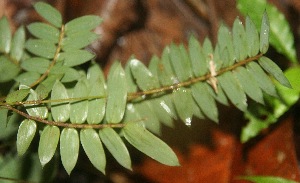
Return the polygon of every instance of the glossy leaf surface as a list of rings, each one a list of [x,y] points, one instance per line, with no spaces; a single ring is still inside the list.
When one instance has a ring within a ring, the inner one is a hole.
[[[84,123],[87,117],[88,111],[88,101],[86,100],[79,100],[77,101],[71,102],[70,111],[70,121],[73,123],[81,124]],[[82,97],[88,96],[88,89],[86,84],[84,80],[80,80],[76,85],[74,88],[72,97],[80,99]]]
[[[51,102],[51,111],[54,121],[64,122],[68,120],[70,115],[70,105],[68,101],[64,101],[66,102]],[[68,94],[66,89],[62,83],[58,81],[57,80],[53,86],[53,88],[51,94],[51,99],[54,100],[66,99],[69,98]]]
[[[15,102],[19,102],[21,101],[29,94],[30,90],[31,89],[22,89],[9,93],[7,97],[6,98],[6,103],[10,104]]]
[[[20,61],[21,57],[22,57],[24,52],[25,38],[25,31],[23,25],[16,30],[16,31],[13,36],[11,45],[11,49],[10,53],[11,57],[17,61]]]
[[[29,146],[31,143],[36,131],[37,126],[35,121],[26,119],[24,120],[23,120],[19,127],[17,135],[17,147],[18,155],[20,156],[24,154],[27,150]]]

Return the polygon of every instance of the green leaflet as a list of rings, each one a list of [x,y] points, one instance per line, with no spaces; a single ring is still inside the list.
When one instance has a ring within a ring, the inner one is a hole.
[[[224,59],[224,66],[226,66],[226,67],[233,64],[235,60],[237,60],[236,56],[235,55],[234,49],[232,36],[230,31],[229,30],[225,25],[221,25],[218,32],[218,42],[217,44],[220,49],[220,51],[223,57],[226,50],[228,53],[228,58],[226,59]],[[205,66],[207,70],[207,68],[206,64]]]
[[[43,105],[39,105],[28,104],[24,105],[28,114],[31,116],[38,117],[44,119],[48,117],[48,109]],[[40,100],[39,98],[39,94],[35,91],[32,89],[30,89],[30,94],[27,100],[28,101],[36,101]]]
[[[148,70],[146,66],[136,59],[132,59],[129,64],[131,69],[132,75],[140,89],[144,91],[156,88],[159,88],[159,82],[157,78]]]
[[[127,90],[125,73],[120,63],[116,63],[116,65],[110,71],[108,76],[107,87],[108,87],[107,92],[108,93],[106,109],[106,120],[110,123],[119,123],[122,119],[124,115],[126,103],[127,95]]]
[[[27,119],[23,120],[19,127],[17,137],[17,147],[18,155],[20,156],[24,154],[27,150],[35,134],[37,126],[35,122],[35,121]]]
[[[8,58],[4,56],[0,56],[0,82],[6,82],[11,80],[17,76],[20,70],[20,68],[15,64],[11,62]]]
[[[269,47],[269,35],[270,29],[269,20],[267,15],[265,11],[262,19],[262,23],[260,33],[260,52],[262,53],[266,53]]]
[[[41,16],[50,23],[54,25],[54,26],[58,28],[61,27],[62,23],[62,18],[60,12],[51,6],[45,3],[42,2],[38,2],[34,4],[34,7],[37,12]]]
[[[34,22],[36,23],[32,23],[29,25],[27,27],[30,33],[37,38],[42,39],[49,41],[53,43],[58,43],[59,41],[59,39],[60,31],[56,28],[48,24],[39,22]]]
[[[268,58],[263,56],[258,61],[261,66],[278,81],[283,85],[287,87],[291,88],[291,85],[288,80],[284,75],[281,69],[272,61]]]
[[[246,34],[248,46],[247,48],[248,52],[248,56],[251,57],[257,55],[259,51],[259,44],[260,44],[258,32],[255,26],[255,25],[251,19],[250,19],[248,15],[246,18]]]
[[[39,57],[32,57],[22,61],[21,64],[21,68],[27,71],[37,72],[38,73],[42,74],[46,72],[50,64],[50,61],[47,59]]]
[[[169,52],[170,48],[168,47],[166,47],[163,51],[161,58],[161,59],[158,64],[158,68],[157,72],[160,77],[159,76],[159,80],[161,84],[161,85],[166,86],[171,85],[175,83],[178,83],[178,81],[176,78],[171,65],[169,56]]]
[[[245,180],[257,183],[264,183],[268,182],[273,183],[297,183],[296,181],[290,180],[284,178],[272,176],[240,176],[242,177],[238,177],[238,179],[243,180]]]
[[[90,60],[95,57],[94,54],[90,53],[89,51],[83,50],[68,50],[67,52],[63,52],[59,54],[58,60],[63,62],[65,66],[71,67],[75,66],[80,65]]]
[[[194,36],[190,36],[192,37],[189,40],[189,56],[191,60],[191,64],[194,76],[197,77],[201,76],[208,72],[208,68],[206,66],[205,59],[205,55],[204,55],[200,45],[198,41]]]
[[[129,143],[142,152],[161,163],[164,164],[171,166],[178,166],[179,164],[178,160],[175,153],[174,153],[170,147],[158,138],[144,128],[140,123],[136,122],[130,122],[132,123],[127,123],[127,125],[123,128],[124,136]]]
[[[42,132],[41,135],[38,148],[38,153],[40,161],[43,167],[51,160],[56,150],[57,146],[59,140],[60,132],[59,128],[55,126],[49,126],[47,125]]]
[[[44,57],[45,58],[50,59],[54,58],[56,50],[56,46],[52,42],[42,39],[30,39],[26,41],[25,48],[32,53],[38,56]]]
[[[245,94],[240,85],[236,79],[231,72],[226,72],[218,77],[219,82],[222,87],[224,90],[224,91],[228,97],[235,106],[242,111],[245,111],[247,108],[247,99]]]
[[[70,121],[73,123],[81,124],[84,123],[87,117],[88,111],[88,100],[80,100],[72,102],[71,101],[70,112]],[[72,98],[79,98],[83,97],[88,96],[88,90],[85,80],[79,80],[74,89],[73,92]]]
[[[209,92],[206,84],[201,82],[197,83],[194,83],[196,84],[192,85],[191,89],[193,97],[205,115],[210,119],[216,122],[218,122],[218,113],[216,103],[213,97]]]
[[[3,53],[9,53],[11,45],[11,33],[9,23],[6,17],[4,15],[0,20],[0,52]]]
[[[98,64],[94,62],[93,61],[87,72],[87,76],[88,82],[91,84],[89,85],[93,85],[94,82],[100,79],[100,80],[104,85],[105,81],[105,80],[103,72]]]
[[[68,36],[72,34],[74,34],[78,32],[81,32],[83,28],[84,29],[87,30],[91,30],[97,27],[102,21],[102,20],[100,17],[92,15],[88,15],[84,16],[74,19],[66,24],[65,27],[65,31]]]
[[[82,129],[80,132],[80,140],[83,148],[86,154],[93,165],[100,171],[104,174],[105,174],[106,161],[105,154],[101,141],[98,134],[97,133],[94,129]]]
[[[113,156],[122,166],[130,170],[131,170],[131,161],[129,153],[124,143],[118,134],[111,128],[104,128],[99,131],[99,134],[102,141]]]
[[[64,102],[51,102],[51,111],[54,121],[64,122],[68,120],[70,115],[70,105],[68,101]],[[54,100],[65,99],[69,98],[68,95],[67,91],[63,84],[57,80],[53,86],[53,88],[51,94],[51,99]]]
[[[235,54],[238,61],[244,60],[247,56],[247,39],[245,34],[245,30],[243,25],[239,18],[235,18],[237,19],[234,21],[232,32],[232,36],[234,48]],[[268,26],[267,24],[266,26]]]
[[[258,29],[261,24],[261,16],[266,9],[268,16],[270,20],[270,44],[279,52],[285,55],[293,62],[297,61],[296,55],[296,51],[294,47],[294,40],[292,32],[289,24],[282,13],[274,6],[269,3],[265,0],[257,0],[253,1],[243,0],[237,0],[237,8],[245,15],[249,15],[252,20],[255,24]]]
[[[61,133],[60,140],[60,151],[62,163],[64,167],[69,175],[71,174],[71,172],[75,166],[78,158],[79,150],[79,138],[77,130],[72,128],[64,128]]]
[[[15,80],[16,81],[21,84],[23,85],[27,85],[28,86],[35,82],[35,81],[39,79],[40,75],[39,73],[35,72],[25,72],[21,74],[16,77]]]
[[[81,75],[79,71],[73,68],[67,67],[66,68],[64,74],[61,80],[61,82],[65,83],[69,82],[78,81],[80,79]],[[63,65],[62,67],[64,67]]]
[[[254,76],[251,75],[248,70],[243,67],[238,67],[238,68],[233,71],[233,72],[235,76],[239,82],[242,88],[248,96],[254,100],[259,103],[264,104],[263,95],[263,94],[256,81],[254,77]]]
[[[184,88],[180,88],[176,90],[175,90],[172,95],[174,104],[179,117],[186,125],[190,126],[192,121],[192,117],[194,112],[192,103],[193,104],[194,103],[193,98],[192,98],[190,89]]]
[[[80,49],[85,47],[87,46],[97,39],[98,39],[99,36],[96,33],[84,30],[85,31],[78,32],[66,37],[62,40],[62,48],[64,51]]]
[[[164,95],[166,96],[162,96],[159,98],[152,99],[151,101],[153,105],[152,105],[153,110],[159,121],[167,126],[172,127],[174,127],[173,120],[173,118],[176,119],[176,113],[174,109],[173,103],[171,101],[171,95]]]
[[[254,75],[254,77],[262,90],[268,94],[275,97],[278,96],[276,91],[274,85],[271,80],[265,73],[262,69],[257,63],[251,62],[247,65],[247,68],[250,72],[253,77]]]
[[[23,100],[28,95],[30,91],[30,89],[22,89],[9,93],[7,97],[6,98],[6,103],[11,104],[15,102],[19,102]]]
[[[22,26],[18,28],[14,34],[14,35],[12,39],[11,48],[10,54],[13,59],[17,61],[20,61],[21,57],[23,56],[25,40],[25,31],[23,26]]]
[[[190,61],[186,51],[183,45],[175,46],[177,45],[172,44],[170,48],[170,58],[171,64],[178,79],[178,80],[182,82],[187,80],[191,78],[192,77],[192,73]]]

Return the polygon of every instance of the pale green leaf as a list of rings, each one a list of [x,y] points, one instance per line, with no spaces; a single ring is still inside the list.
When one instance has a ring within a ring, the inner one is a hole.
[[[291,180],[280,177],[270,176],[242,176],[237,179],[250,181],[252,182],[257,183],[298,183],[295,181]]]
[[[236,59],[239,61],[244,60],[247,56],[247,52],[248,47],[247,44],[247,39],[245,34],[245,30],[243,24],[239,18],[236,18],[233,25],[232,34],[233,42],[235,53]]]
[[[67,52],[63,52],[59,54],[59,56],[58,60],[63,62],[65,66],[71,67],[75,66],[80,65],[90,60],[95,57],[94,54],[90,53],[89,51],[83,50],[71,50]]]
[[[40,56],[45,58],[50,59],[54,58],[57,47],[54,45],[55,44],[46,40],[36,39],[29,39],[25,44],[25,48],[32,53],[38,56]]]
[[[20,156],[24,154],[27,150],[29,146],[31,143],[36,131],[37,126],[35,121],[27,119],[23,120],[19,127],[17,135],[17,143],[16,141],[18,154]]]
[[[237,80],[233,75],[231,72],[227,72],[216,78],[218,79],[220,84],[224,90],[224,91],[230,100],[236,107],[242,111],[245,111],[247,108],[247,99],[245,94],[243,90]]]
[[[170,48],[170,59],[172,67],[173,68],[176,75],[179,80],[180,81],[182,82],[187,80],[191,78],[192,76],[191,64],[188,56],[186,50],[183,45],[176,46],[175,44],[172,44]]]
[[[171,85],[178,82],[177,78],[176,78],[171,65],[169,56],[170,48],[168,47],[166,47],[163,51],[160,62],[158,64],[158,68],[157,72],[159,76],[159,80],[161,84],[161,85],[166,86]]]
[[[160,122],[170,127],[174,127],[173,120],[173,118],[176,118],[176,113],[174,109],[173,103],[169,102],[168,104],[167,100],[171,100],[170,97],[170,95],[165,95],[158,98],[155,98],[151,100],[153,107],[152,107],[155,114]]]
[[[70,119],[71,122],[74,123],[80,124],[84,123],[87,117],[88,109],[88,100],[81,100],[77,101],[71,102]],[[72,98],[79,98],[88,96],[88,89],[84,80],[80,80],[75,86],[75,89],[74,87]]]
[[[94,41],[98,39],[99,35],[96,34],[96,33],[88,31],[80,31],[82,32],[78,32],[64,38],[62,42],[62,49],[65,51],[71,50],[84,48],[85,47],[92,43]]]
[[[60,150],[61,160],[64,167],[69,175],[71,174],[71,172],[75,166],[78,158],[79,150],[79,138],[77,130],[73,128],[64,128],[61,133],[60,140]]]
[[[269,35],[270,29],[269,20],[266,12],[265,11],[262,19],[262,21],[260,33],[260,52],[262,53],[266,53],[269,47]]]
[[[157,78],[147,69],[147,67],[138,60],[136,59],[132,59],[130,62],[130,66],[132,75],[140,89],[144,91],[156,88],[160,87],[159,86],[159,82]]]
[[[124,115],[127,97],[127,90],[125,73],[120,63],[116,63],[115,67],[110,70],[108,77],[107,86],[108,88],[107,93],[108,93],[106,109],[106,120],[110,123],[119,123],[122,119]]]
[[[252,57],[258,54],[259,50],[259,44],[260,44],[258,32],[255,25],[248,15],[246,18],[246,34],[248,46],[247,49],[249,58],[250,57]]]
[[[234,74],[239,81],[240,84],[242,88],[248,96],[257,102],[264,104],[263,95],[261,90],[258,85],[256,80],[255,80],[254,76],[251,75],[248,70],[243,67],[239,67],[233,71]]]
[[[291,85],[288,80],[284,75],[282,71],[273,61],[268,58],[263,56],[264,57],[259,58],[258,62],[263,68],[266,71],[270,74],[280,83],[285,86],[289,88],[291,88]]]
[[[236,54],[233,52],[235,51],[234,49],[232,37],[232,33],[229,30],[225,25],[221,25],[218,32],[218,43],[217,43],[219,47],[220,51],[222,55],[221,57],[224,58],[224,64],[222,64],[226,67],[232,65],[237,58],[236,59]],[[226,58],[224,55],[224,53],[228,54]],[[203,67],[206,67],[206,63],[205,66]]]
[[[10,26],[6,16],[3,16],[0,20],[0,52],[4,53],[8,53],[10,52],[11,42],[11,35]]]
[[[118,162],[124,167],[130,170],[131,170],[131,161],[129,153],[124,143],[118,134],[111,128],[104,128],[99,131],[99,135],[102,141],[105,145],[109,151]]]
[[[20,61],[23,55],[25,42],[25,31],[23,26],[22,26],[18,28],[14,34],[13,39],[12,37],[11,49],[10,53],[11,57],[17,61]]]
[[[76,69],[68,67],[66,67],[66,69],[62,78],[61,81],[62,82],[64,83],[69,82],[78,81],[76,80],[80,79],[81,75],[79,71]]]
[[[29,86],[30,85],[40,78],[40,74],[36,72],[25,72],[21,74],[16,77],[15,80],[16,81],[21,84]]]
[[[48,24],[39,22],[36,22],[29,24],[27,27],[30,33],[37,38],[42,39],[48,40],[49,41],[53,43],[58,43],[59,41],[59,39],[60,31],[56,28]]]
[[[28,95],[30,91],[30,89],[21,89],[16,91],[15,91],[8,94],[5,100],[6,100],[6,103],[11,104],[15,102],[19,102],[23,100]]]
[[[80,132],[80,140],[83,148],[86,154],[91,162],[94,166],[95,167],[104,174],[105,174],[106,160],[105,153],[100,139],[98,134],[97,133],[94,129],[82,129]]]
[[[70,35],[75,33],[80,32],[83,30],[87,30],[88,31],[93,29],[97,27],[102,21],[102,20],[99,16],[91,15],[86,15],[72,20],[65,25],[65,31],[67,35]]]
[[[37,11],[40,16],[41,16],[50,23],[59,28],[62,24],[62,17],[59,11],[54,8],[50,5],[43,2],[38,2],[34,4],[34,5],[35,10]]]
[[[221,86],[219,84],[217,88],[218,91],[217,94],[211,86],[208,86],[208,83],[206,83],[208,89],[211,95],[220,103],[224,105],[229,105],[227,98]]]
[[[64,122],[68,120],[70,115],[70,105],[68,101],[64,101],[66,102],[51,102],[51,111],[54,121]],[[63,84],[59,81],[57,80],[53,86],[53,88],[51,94],[51,99],[54,100],[66,99],[69,98],[67,91]]]
[[[18,74],[20,70],[19,66],[15,64],[9,60],[8,59],[8,58],[4,56],[0,56],[0,82],[6,82],[11,80],[15,78]]]
[[[189,55],[191,60],[191,64],[193,72],[193,74],[197,77],[199,77],[207,73],[208,72],[208,68],[206,66],[205,58],[206,58],[203,52],[198,40],[193,36],[191,36],[191,38],[189,40]]]
[[[102,70],[99,65],[100,64],[98,64],[94,62],[93,61],[87,72],[87,77],[88,81],[91,85],[96,81],[100,79],[101,82],[104,83],[105,83],[105,78]]]
[[[36,89],[37,90],[35,90],[37,94],[39,99],[42,100],[46,98],[47,98],[47,97],[49,93],[50,92],[44,84],[40,83]]]
[[[184,88],[180,88],[176,90],[174,90],[172,95],[174,104],[179,117],[186,125],[190,126],[192,121],[192,117],[194,112],[193,105],[192,105],[194,102],[191,93],[190,89]]]
[[[105,87],[104,83],[101,82],[99,77],[99,79],[95,81],[91,87],[91,90],[89,94],[90,97],[95,97],[97,96],[101,98],[93,99],[88,101],[88,107],[87,122],[90,124],[99,124],[102,120],[104,116],[105,112],[105,108],[106,100],[105,95],[106,97]]]
[[[132,123],[127,123],[125,127],[123,128],[124,136],[129,143],[139,150],[155,160],[156,160],[161,163],[164,164],[171,166],[178,166],[179,162],[175,154],[170,147],[158,138],[144,128],[140,123],[136,122],[130,122]]]
[[[23,106],[27,107],[26,108],[27,113],[31,116],[38,117],[44,119],[48,117],[48,110],[46,106],[42,104],[41,105],[27,104]],[[28,98],[27,101],[36,101],[40,100],[39,95],[32,89],[30,89],[30,93]]]
[[[44,90],[44,93],[47,93],[48,96],[48,94],[52,89],[56,81],[56,80],[60,80],[61,79],[63,75],[61,74],[49,74],[47,78],[46,79],[42,81],[40,85],[37,86],[36,91],[38,94],[39,92],[37,91],[42,90]],[[39,89],[39,87],[42,87],[42,89]],[[39,99],[43,99],[42,97]],[[39,86],[41,85],[42,83],[42,86]]]
[[[47,59],[39,57],[31,57],[21,62],[21,68],[27,71],[36,72],[42,74],[46,72],[50,64],[50,61]]]
[[[216,104],[216,103],[213,97],[209,92],[206,84],[201,82],[199,82],[192,85],[191,89],[193,97],[205,115],[210,119],[216,122],[218,122],[218,110]]]
[[[272,81],[271,80],[258,64],[254,62],[250,62],[247,66],[247,68],[250,72],[251,75],[254,76],[254,77],[262,90],[268,94],[275,97],[277,96],[277,91],[276,93],[275,87]]]
[[[38,148],[38,153],[40,161],[43,167],[51,160],[56,150],[58,142],[59,142],[60,131],[58,127],[54,126],[46,126],[42,132],[41,135]]]

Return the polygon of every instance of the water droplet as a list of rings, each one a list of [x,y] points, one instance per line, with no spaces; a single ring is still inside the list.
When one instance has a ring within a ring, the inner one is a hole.
[[[185,123],[187,126],[191,126],[191,122],[192,122],[191,118],[187,118],[185,119]]]

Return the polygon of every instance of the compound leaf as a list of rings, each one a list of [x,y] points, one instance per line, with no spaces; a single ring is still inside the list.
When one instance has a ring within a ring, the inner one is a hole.
[[[23,120],[19,127],[17,135],[17,147],[18,155],[20,156],[24,154],[27,150],[29,146],[31,143],[36,131],[37,126],[35,121],[27,119],[26,119],[24,120]]]

